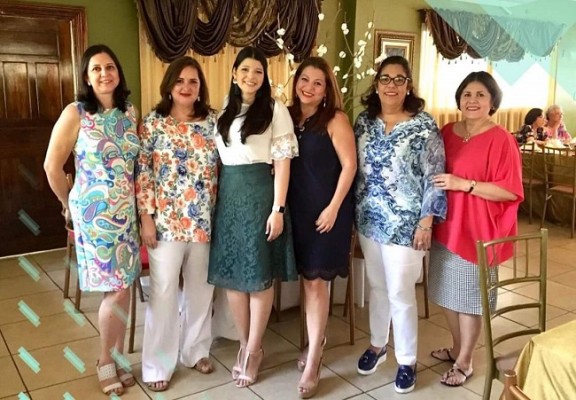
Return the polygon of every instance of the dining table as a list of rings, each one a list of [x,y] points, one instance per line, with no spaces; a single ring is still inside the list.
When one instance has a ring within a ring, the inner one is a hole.
[[[522,350],[515,367],[518,381],[518,385],[529,398],[535,400],[567,400],[576,399],[576,320],[559,326],[532,337]]]

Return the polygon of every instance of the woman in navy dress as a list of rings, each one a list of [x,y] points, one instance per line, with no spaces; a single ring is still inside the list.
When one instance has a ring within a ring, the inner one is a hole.
[[[320,376],[321,356],[328,315],[329,298],[328,283],[337,276],[346,277],[348,273],[348,264],[353,218],[353,204],[350,190],[356,171],[356,149],[353,131],[346,115],[342,110],[342,102],[335,78],[326,61],[318,57],[305,59],[295,74],[293,90],[293,105],[289,108],[296,130],[300,155],[292,161],[288,199],[292,219],[295,254],[298,271],[303,276],[309,343],[309,350],[299,359],[298,366],[303,372],[298,388],[300,398],[310,398],[316,393]]]

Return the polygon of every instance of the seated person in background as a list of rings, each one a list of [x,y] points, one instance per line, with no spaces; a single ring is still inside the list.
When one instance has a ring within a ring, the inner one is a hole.
[[[546,135],[544,131],[544,128],[546,124],[546,119],[544,116],[543,110],[539,108],[532,108],[526,115],[524,119],[524,124],[515,135],[519,145],[536,140],[536,144],[542,145],[545,143]]]
[[[571,135],[567,131],[562,119],[563,117],[563,112],[561,107],[557,105],[551,105],[546,112],[547,124],[546,129],[548,138],[558,139],[562,141],[570,141]]]

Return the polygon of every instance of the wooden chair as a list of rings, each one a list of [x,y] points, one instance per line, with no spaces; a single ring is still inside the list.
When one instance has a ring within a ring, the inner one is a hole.
[[[538,334],[545,331],[546,323],[546,288],[547,266],[547,248],[548,232],[545,228],[538,232],[484,242],[477,241],[477,252],[479,261],[481,293],[482,299],[485,343],[487,358],[486,375],[483,396],[483,400],[489,400],[493,379],[504,380],[504,371],[513,368],[520,353],[521,349],[501,356],[496,356],[494,347],[508,340],[521,336]],[[497,291],[515,284],[538,282],[539,290],[538,301],[516,304],[498,308],[491,315],[489,311],[489,293],[492,289]],[[512,312],[527,309],[533,309],[538,311],[538,326],[534,328],[523,327],[516,330],[504,333],[498,337],[494,336],[492,328],[492,322],[496,317],[505,316]],[[489,261],[494,259],[495,251],[506,244],[511,244],[515,247],[512,259],[505,262],[512,268],[512,277],[495,283],[489,283],[488,276]],[[535,253],[535,249],[539,249],[539,253]]]
[[[520,388],[517,384],[517,379],[515,370],[506,370],[504,373],[505,380],[504,381],[504,400],[531,400]]]
[[[131,292],[130,313],[130,329],[129,340],[128,353],[133,353],[134,351],[135,325],[136,327],[136,291],[140,292],[139,293],[140,301],[143,302],[145,301],[142,287],[140,278],[145,276],[149,276],[149,261],[148,254],[146,246],[140,246],[140,255],[142,267],[141,273],[132,286]]]
[[[523,173],[522,178],[523,186],[527,195],[524,201],[528,203],[529,224],[532,224],[533,206],[533,190],[536,188],[544,188],[545,182],[541,179],[534,178],[535,151],[537,147],[536,142],[529,142],[520,147],[522,158],[522,171]]]
[[[71,270],[75,264],[73,262],[73,255],[75,252],[75,240],[73,223],[69,223],[65,224],[67,238],[66,239],[66,250],[65,261],[66,265],[64,282],[63,295],[65,299],[69,298],[69,293]],[[80,309],[81,295],[81,291],[77,283],[75,294],[75,308],[78,312]],[[73,175],[69,172],[66,177],[69,189],[72,189],[73,183]]]
[[[541,226],[543,228],[548,202],[554,196],[568,197],[572,202],[571,225],[571,238],[575,237],[574,236],[576,211],[576,159],[569,148],[556,148],[545,146],[544,151],[545,183],[545,198],[542,215]]]

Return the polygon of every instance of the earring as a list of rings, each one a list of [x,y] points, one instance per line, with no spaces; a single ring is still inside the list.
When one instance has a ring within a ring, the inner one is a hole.
[[[407,92],[407,95],[411,95],[409,94],[411,93],[409,89]]]
[[[324,97],[323,102],[323,108],[327,107],[326,106],[326,97]]]
[[[168,98],[171,102],[172,98],[172,95],[170,94],[168,94]]]
[[[236,84],[238,83],[236,79],[233,79],[232,82],[234,85],[238,85]]]
[[[201,98],[202,97],[198,96],[196,101],[199,102],[200,102]]]
[[[87,86],[91,86],[91,83],[90,82],[86,83],[89,85]]]

